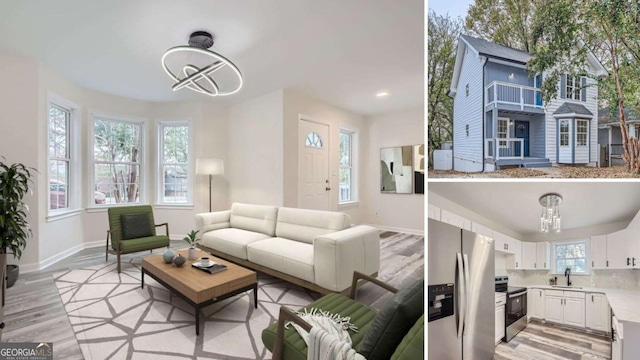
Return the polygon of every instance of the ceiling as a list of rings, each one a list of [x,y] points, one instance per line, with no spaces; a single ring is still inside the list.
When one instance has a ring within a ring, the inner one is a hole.
[[[37,59],[64,76],[85,87],[112,94],[148,101],[170,101],[199,99],[225,104],[238,103],[281,88],[293,88],[335,105],[363,115],[386,113],[422,106],[424,99],[424,0],[235,0],[138,0],[134,1],[38,0],[23,1],[0,0],[0,48]],[[214,34],[215,43],[211,50],[218,52],[235,63],[243,73],[244,86],[239,93],[226,97],[211,98],[185,89],[172,93],[172,80],[162,71],[161,57],[168,48],[187,44],[189,33],[203,29]],[[381,99],[374,95],[381,91],[388,91],[390,95]]]
[[[542,208],[538,201],[539,197],[546,193],[553,192],[559,193],[563,198],[560,210],[563,220],[563,230],[631,220],[640,209],[640,183],[626,182],[476,182],[437,183],[429,182],[429,190],[507,228],[523,235],[532,235],[538,233],[539,222]]]

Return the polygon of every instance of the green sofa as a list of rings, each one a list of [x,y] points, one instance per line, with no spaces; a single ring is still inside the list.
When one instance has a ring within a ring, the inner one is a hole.
[[[158,224],[154,224],[153,208],[149,205],[137,205],[135,206],[126,206],[112,207],[108,209],[109,229],[107,233],[105,261],[108,261],[108,256],[110,253],[117,256],[117,272],[121,273],[121,266],[120,255],[170,246],[168,223]],[[143,215],[144,219],[143,223],[138,226],[134,223],[129,228],[130,231],[138,233],[147,233],[143,236],[134,238],[127,238],[126,229],[123,228],[123,216],[132,216]],[[165,226],[165,235],[157,235],[155,227]],[[111,240],[111,250],[109,247],[109,240]],[[145,229],[140,229],[140,227],[145,227]]]
[[[398,290],[374,278],[355,272],[350,297],[335,293],[330,293],[303,308],[306,309],[317,308],[335,314],[351,317],[351,322],[358,328],[358,332],[350,332],[353,348],[357,349],[374,322],[377,312],[365,305],[356,301],[357,281],[361,279],[374,283],[394,293],[398,292]],[[307,360],[307,345],[292,326],[284,330],[284,324],[289,321],[294,322],[308,331],[312,327],[300,318],[292,311],[283,306],[280,311],[279,320],[262,331],[262,340],[267,349],[273,353],[273,359],[302,360]],[[424,312],[422,308],[422,315],[412,326],[395,349],[391,357],[392,360],[424,359]]]

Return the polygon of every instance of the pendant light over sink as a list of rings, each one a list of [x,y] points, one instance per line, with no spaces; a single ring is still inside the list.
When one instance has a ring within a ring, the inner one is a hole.
[[[225,57],[215,52],[208,50],[214,43],[213,35],[205,31],[196,31],[190,35],[188,46],[176,46],[166,51],[162,58],[162,64],[165,71],[175,82],[172,87],[173,92],[185,88],[213,97],[231,95],[239,91],[243,84],[243,77],[237,66]]]
[[[540,222],[540,232],[545,233],[561,233],[562,219],[560,213],[559,206],[562,201],[562,196],[556,193],[548,193],[543,195],[539,199],[539,203],[543,206]]]

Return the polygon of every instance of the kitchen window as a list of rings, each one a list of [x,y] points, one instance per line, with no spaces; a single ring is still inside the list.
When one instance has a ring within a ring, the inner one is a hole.
[[[586,240],[581,240],[579,241],[556,243],[554,245],[554,273],[564,275],[566,269],[571,268],[571,274],[587,274],[587,256],[588,258],[587,249],[588,249]]]
[[[178,122],[161,122],[159,125],[159,144],[160,149],[159,176],[160,190],[158,202],[161,204],[175,205],[180,204],[182,205],[190,203],[191,196],[190,185],[191,181],[190,170],[190,166],[191,156],[189,146],[190,127],[188,122],[184,121]]]

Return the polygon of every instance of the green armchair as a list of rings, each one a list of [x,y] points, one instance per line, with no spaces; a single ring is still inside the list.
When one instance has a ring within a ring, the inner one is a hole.
[[[417,281],[406,289],[399,290],[379,280],[355,271],[349,298],[336,292],[326,295],[305,307],[305,309],[315,308],[345,317],[351,317],[351,322],[358,328],[358,332],[351,333],[352,347],[369,359],[381,359],[404,360],[424,358],[424,289],[423,282]],[[299,317],[292,310],[281,306],[278,321],[262,331],[262,340],[268,350],[272,352],[274,360],[306,360],[308,347],[304,341],[293,327],[288,329],[284,327],[287,322],[294,322],[307,331],[311,330],[311,325]],[[357,288],[359,279],[373,283],[395,294],[379,313],[365,305],[356,301]],[[411,306],[408,311],[406,306]]]
[[[165,247],[168,247],[170,243],[168,223],[154,224],[153,208],[149,205],[137,205],[135,206],[113,207],[108,209],[109,228],[107,235],[105,261],[108,261],[108,255],[113,254],[117,256],[117,272],[121,273],[121,266],[120,255]],[[165,235],[157,235],[155,228],[165,226]],[[109,246],[109,240],[111,240],[111,249]]]

